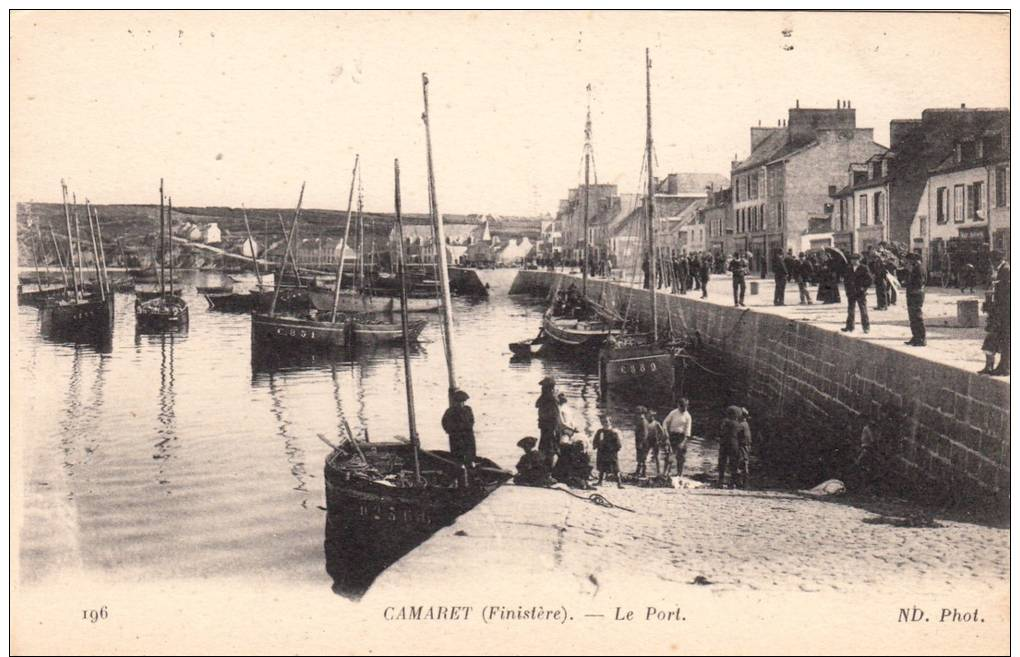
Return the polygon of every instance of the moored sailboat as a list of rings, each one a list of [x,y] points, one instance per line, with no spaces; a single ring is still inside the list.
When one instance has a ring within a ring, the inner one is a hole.
[[[589,248],[589,212],[590,174],[593,157],[590,99],[586,115],[584,151],[584,188],[582,214],[583,218],[582,239],[582,285],[576,303],[564,304],[569,307],[565,313],[562,305],[554,302],[543,316],[542,331],[537,340],[547,347],[576,350],[583,349],[598,349],[620,325],[612,313],[594,303],[588,296]]]
[[[160,223],[158,261],[159,269],[159,294],[148,298],[141,295],[136,296],[135,305],[136,329],[142,331],[182,330],[187,327],[189,320],[188,305],[180,295],[180,290],[175,291],[172,230],[172,199],[168,200],[169,213],[165,223],[169,253],[164,254],[164,205],[163,180],[160,179]],[[169,274],[167,277],[166,264],[169,259]]]
[[[348,346],[349,325],[346,317],[334,312],[322,319],[314,308],[303,314],[290,313],[278,315],[277,310],[283,286],[277,282],[267,311],[252,312],[251,339],[253,359],[259,350],[295,351],[318,350],[333,350]],[[299,221],[305,185],[302,183],[293,223],[286,239],[286,247],[288,252]],[[357,158],[352,176],[352,187],[357,169]],[[264,288],[260,294],[265,294]]]
[[[599,353],[599,371],[602,394],[616,389],[647,394],[651,391],[664,390],[672,392],[675,381],[676,347],[660,335],[657,298],[656,267],[649,268],[651,285],[649,292],[651,299],[652,329],[650,334],[637,332],[618,335],[607,341]],[[647,170],[646,237],[647,253],[654,258],[655,250],[655,199],[654,166],[651,114],[650,55],[646,48],[646,144],[645,153]]]
[[[335,446],[326,459],[324,467],[327,513],[324,545],[328,572],[334,578],[334,590],[347,595],[360,596],[380,572],[436,532],[476,505],[511,476],[488,459],[454,454],[447,451],[422,449],[416,426],[407,309],[405,304],[400,310],[404,334],[404,366],[410,443],[359,441],[348,428],[345,442]],[[456,387],[452,353],[449,291],[444,255],[439,262],[442,286],[444,343],[451,398]],[[436,206],[428,118],[427,78],[423,75],[426,136],[428,156],[430,205],[438,243],[443,244],[442,220]],[[402,235],[399,176],[399,163],[394,161],[397,234]],[[404,282],[403,242],[399,239],[399,274]],[[401,284],[402,298],[406,298],[406,284]]]
[[[110,290],[100,249],[101,239],[97,242],[91,207],[86,206],[92,243],[92,251],[96,272],[96,281],[90,294],[85,290],[79,220],[76,201],[75,203],[73,236],[71,215],[67,201],[67,186],[61,181],[63,202],[68,240],[68,266],[73,287],[65,288],[65,296],[61,298],[49,298],[40,309],[41,328],[44,333],[54,337],[101,339],[111,334],[114,317],[114,296]],[[98,213],[94,219],[98,226]],[[77,252],[77,265],[74,261]]]

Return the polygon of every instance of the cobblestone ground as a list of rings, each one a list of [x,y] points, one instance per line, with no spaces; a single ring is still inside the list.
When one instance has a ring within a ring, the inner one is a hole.
[[[869,291],[869,317],[871,321],[871,331],[867,336],[862,333],[859,322],[854,336],[934,361],[951,365],[970,371],[978,371],[984,367],[984,355],[980,348],[985,335],[983,327],[988,316],[980,314],[980,328],[960,328],[957,319],[957,302],[961,300],[978,300],[979,304],[984,300],[984,289],[978,288],[974,294],[962,294],[954,288],[928,287],[924,308],[927,331],[927,346],[922,348],[909,347],[902,343],[911,338],[906,308],[905,294],[901,289],[897,304],[884,311],[873,310],[876,304],[874,290]],[[845,325],[847,307],[844,291],[840,288],[841,302],[837,304],[824,304],[800,305],[797,284],[788,283],[785,292],[785,306],[773,306],[774,280],[749,277],[745,304],[756,311],[774,314],[810,323],[827,330],[838,331]],[[733,305],[731,279],[729,275],[713,275],[709,285],[709,294],[706,300],[700,300],[701,291],[687,291],[686,298],[722,305]],[[816,298],[817,286],[809,286],[811,297]],[[751,282],[758,285],[758,294],[751,294]],[[662,288],[659,293],[669,293],[667,288]]]

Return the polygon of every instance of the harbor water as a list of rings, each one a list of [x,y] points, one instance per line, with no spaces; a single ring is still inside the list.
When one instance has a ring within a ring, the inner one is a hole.
[[[399,347],[351,351],[345,358],[252,363],[249,315],[210,312],[194,286],[213,284],[204,273],[181,273],[192,318],[186,334],[136,335],[132,295],[119,294],[112,344],[104,348],[50,341],[40,336],[38,310],[24,306],[16,312],[12,377],[19,394],[13,411],[20,426],[24,479],[19,578],[28,582],[59,576],[67,569],[127,580],[229,576],[331,585],[324,566],[323,539],[325,517],[322,467],[329,448],[318,436],[337,442],[345,422],[372,441],[408,435],[402,355]],[[542,377],[553,376],[570,400],[571,413],[588,441],[607,414],[622,433],[622,469],[633,470],[633,408],[649,399],[600,401],[595,360],[560,358],[512,362],[508,343],[535,336],[546,304],[541,299],[507,296],[514,270],[486,272],[494,291],[488,300],[455,299],[454,347],[458,384],[470,394],[479,453],[511,470],[521,454],[515,442],[538,431],[534,404]],[[420,346],[411,353],[418,430],[425,448],[448,447],[439,422],[447,403],[447,376],[438,315],[431,315]],[[715,401],[693,399],[695,434],[718,421]],[[711,451],[695,446],[688,458],[689,467],[709,473]],[[654,402],[660,419],[669,408],[669,395]]]

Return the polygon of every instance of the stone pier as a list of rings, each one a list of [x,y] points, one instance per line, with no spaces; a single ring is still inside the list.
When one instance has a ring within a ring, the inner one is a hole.
[[[708,286],[712,292],[705,301],[692,291],[687,296],[658,292],[659,326],[699,335],[707,351],[731,377],[741,401],[751,409],[757,436],[763,436],[754,446],[762,458],[789,462],[809,478],[825,479],[858,454],[861,426],[866,418],[876,418],[883,409],[896,412],[890,457],[904,493],[931,503],[1008,507],[1010,487],[1010,419],[1009,380],[978,375],[981,329],[953,328],[955,301],[930,292],[926,305],[930,348],[910,348],[901,343],[909,337],[902,298],[898,308],[873,315],[870,335],[840,333],[846,306],[798,306],[796,285],[787,286],[787,306],[772,307],[772,281],[760,281],[759,295],[745,298],[750,308],[733,308],[729,277],[717,277]],[[650,320],[651,292],[623,282],[589,278],[589,293],[647,324]],[[580,275],[545,271],[520,271],[510,293],[546,294],[551,287],[580,283]]]

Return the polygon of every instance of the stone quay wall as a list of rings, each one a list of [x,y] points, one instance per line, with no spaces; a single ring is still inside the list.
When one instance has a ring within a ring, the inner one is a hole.
[[[926,359],[923,350],[908,353],[873,342],[772,314],[720,305],[660,292],[657,296],[660,326],[682,333],[697,334],[708,355],[729,378],[734,398],[719,401],[721,406],[740,402],[751,410],[757,457],[797,473],[803,484],[814,483],[851,471],[848,467],[860,451],[861,430],[866,420],[876,421],[884,411],[894,418],[880,423],[876,435],[881,443],[879,474],[894,492],[944,505],[1008,507],[1010,486],[1010,409],[1009,383]],[[603,279],[588,279],[591,296],[650,323],[651,292]],[[510,293],[545,294],[556,285],[580,284],[579,275],[540,271],[520,271]],[[689,370],[696,386],[698,370]]]

